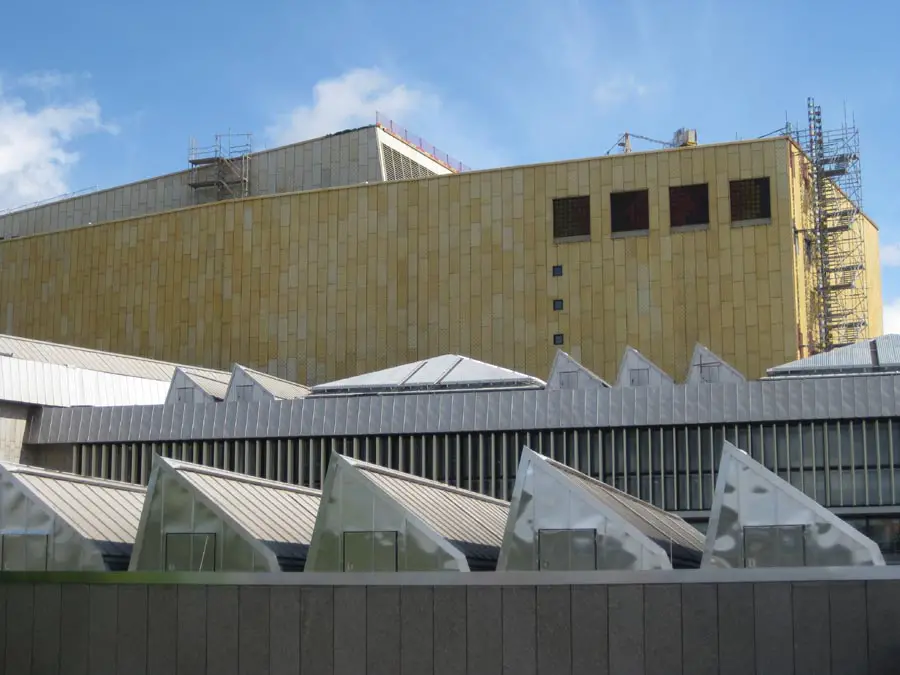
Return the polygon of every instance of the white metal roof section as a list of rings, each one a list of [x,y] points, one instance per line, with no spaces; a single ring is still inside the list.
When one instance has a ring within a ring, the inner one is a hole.
[[[224,400],[228,401],[273,399],[284,400],[291,400],[305,397],[310,394],[310,389],[306,386],[276,377],[235,364],[227,390]],[[248,398],[244,393],[247,387],[255,389]]]
[[[572,389],[605,389],[611,387],[606,381],[585,367],[564,351],[557,350],[546,386],[547,390]]]
[[[648,386],[655,387],[674,384],[673,379],[660,368],[635,349],[629,346],[625,350],[619,369],[616,383],[616,387],[643,387]]]
[[[23,487],[50,512],[64,521],[80,535],[96,544],[105,559],[118,559],[127,565],[137,532],[146,490],[141,486],[127,483],[83,477],[71,474],[0,461],[0,471]]]
[[[173,473],[205,497],[208,505],[258,542],[270,549],[280,561],[304,561],[310,544],[322,492],[307,488],[157,456],[155,459],[162,469]],[[287,564],[292,569],[298,568],[296,564]]]
[[[432,390],[459,390],[482,389],[541,388],[546,385],[543,381],[528,375],[466,357],[448,354],[362,375],[319,385],[312,387],[313,394],[362,393],[399,393]]]
[[[223,400],[227,391],[231,375],[227,372],[207,371],[198,371],[179,367],[178,371],[182,373],[195,385],[205,393],[217,400]]]
[[[900,371],[900,334],[888,334],[835,349],[771,368],[767,372],[770,377],[795,376],[830,375],[861,373],[895,372]]]
[[[114,374],[38,361],[0,356],[0,400],[28,404],[60,407],[83,406],[94,406],[98,407],[158,405],[165,402],[170,384],[160,380]]]
[[[173,376],[178,364],[53,343],[0,334],[0,355],[13,358],[79,368],[100,372],[169,382]],[[185,367],[193,372],[218,373],[222,372],[204,368]]]
[[[502,541],[507,518],[509,505],[503,501],[376,465],[348,458],[342,458],[359,470],[361,474],[406,509],[417,516],[442,537],[456,546],[469,559],[496,560]]]
[[[700,343],[696,343],[686,381],[691,384],[730,382],[745,382],[746,378],[742,374]]]
[[[884,559],[877,544],[804,493],[730,443],[724,442],[723,446],[701,566],[730,568],[751,567],[830,567],[884,565]]]

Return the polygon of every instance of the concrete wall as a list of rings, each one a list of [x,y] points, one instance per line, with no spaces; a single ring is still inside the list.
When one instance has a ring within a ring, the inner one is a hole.
[[[256,153],[250,158],[250,195],[257,196],[381,181],[383,177],[379,141],[382,132],[376,133],[375,126],[359,129]],[[0,216],[0,238],[38,234],[145,215],[215,201],[215,189],[194,190],[189,185],[191,173],[187,170]],[[435,163],[418,153],[423,162]]]
[[[6,673],[21,675],[64,672],[88,675],[151,673],[178,675],[224,674],[381,675],[500,675],[505,672],[520,675],[895,675],[900,652],[895,630],[900,617],[900,583],[896,579],[780,581],[741,580],[700,583],[685,581],[653,582],[653,572],[626,582],[570,584],[541,575],[456,574],[458,584],[445,583],[445,574],[412,584],[398,579],[368,586],[359,575],[293,575],[262,575],[255,586],[236,579],[213,581],[217,585],[176,584],[160,574],[151,586],[130,581],[127,573],[118,576],[69,574],[67,583],[11,581],[23,575],[4,575],[0,595],[0,657]],[[102,577],[108,583],[88,583]]]
[[[0,401],[0,461],[20,462],[22,455],[22,447],[27,425],[28,411],[28,406]]]
[[[562,348],[607,380],[614,380],[625,345],[631,345],[673,376],[685,373],[698,340],[750,378],[799,356],[788,141],[779,138],[452,175],[224,203],[39,237],[0,242],[0,298],[6,300],[7,333],[226,369],[235,362],[310,385],[452,351],[545,377],[555,356],[554,334],[563,334]],[[730,223],[729,180],[771,177],[772,222],[738,225]],[[610,235],[610,191],[648,188],[651,228],[645,234]],[[711,224],[671,230],[668,187],[703,182],[709,183]],[[558,243],[553,238],[552,198],[589,195],[592,231],[589,241]],[[564,300],[564,311],[553,311],[553,299]],[[563,266],[563,276],[552,277],[553,265]]]

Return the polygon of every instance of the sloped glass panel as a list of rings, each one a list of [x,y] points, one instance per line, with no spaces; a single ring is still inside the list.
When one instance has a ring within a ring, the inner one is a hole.
[[[343,539],[343,559],[345,572],[397,572],[397,532],[371,531],[368,532],[345,532]]]
[[[3,534],[0,541],[3,571],[47,571],[48,536],[32,534]]]
[[[540,530],[538,539],[539,557],[539,569],[543,571],[583,571],[596,569],[596,530]]]
[[[876,543],[789,483],[730,443],[724,442],[701,566],[727,567],[857,566],[884,565],[884,559]]]

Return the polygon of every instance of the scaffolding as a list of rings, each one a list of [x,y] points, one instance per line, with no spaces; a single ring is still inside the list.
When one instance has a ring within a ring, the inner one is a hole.
[[[843,127],[823,131],[821,107],[810,97],[807,102],[807,128],[787,126],[787,131],[808,156],[808,166],[802,167],[805,196],[804,213],[806,222],[800,225],[809,279],[807,303],[810,331],[805,337],[807,356],[857,342],[868,337],[868,309],[866,279],[865,227],[862,221],[861,205],[862,189],[858,131],[855,125],[844,120]]]
[[[209,191],[215,190],[213,201],[248,197],[250,193],[249,177],[250,157],[252,150],[252,134],[236,134],[230,132],[216,135],[214,145],[200,147],[192,137],[189,152],[190,176],[189,185],[193,190],[198,202],[210,202]]]

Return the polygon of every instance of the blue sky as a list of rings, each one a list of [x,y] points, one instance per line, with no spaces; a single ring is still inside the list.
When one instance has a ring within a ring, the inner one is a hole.
[[[4,38],[0,45],[0,208],[93,186],[107,186],[184,168],[191,135],[205,142],[220,130],[252,131],[257,149],[371,122],[376,107],[474,168],[604,154],[624,130],[666,140],[680,125],[698,128],[701,143],[758,136],[804,117],[807,95],[822,105],[826,127],[841,123],[845,108],[854,114],[861,133],[865,209],[881,228],[887,330],[900,331],[900,200],[896,199],[900,134],[893,133],[900,104],[900,43],[895,41],[900,5],[884,2],[839,3],[834,0],[738,3],[712,0],[591,2],[584,0],[456,1],[452,3],[391,2],[247,3],[230,0],[157,1],[151,5],[106,1],[76,3],[48,0],[42,3],[14,3],[4,10]]]

